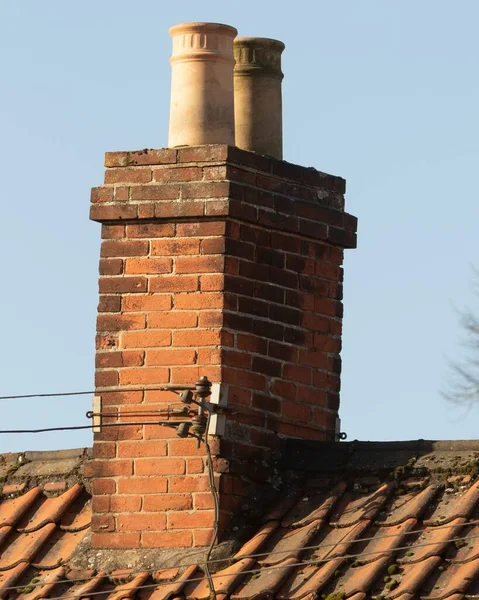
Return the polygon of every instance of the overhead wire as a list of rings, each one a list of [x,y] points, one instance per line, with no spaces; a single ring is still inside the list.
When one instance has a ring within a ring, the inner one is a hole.
[[[366,553],[345,555],[323,559],[314,559],[306,561],[299,561],[295,563],[290,563],[286,565],[278,564],[266,567],[268,571],[280,569],[289,569],[297,567],[325,564],[334,560],[341,561],[360,558],[360,557],[372,554],[384,554],[385,550],[378,550]],[[189,583],[201,582],[205,578],[199,577],[197,578],[188,578],[183,580],[159,582],[137,586],[128,587],[122,586],[121,592],[135,591],[143,589],[150,589],[163,586],[178,584],[185,585]],[[80,598],[104,595],[108,592],[103,591],[91,592],[53,597],[49,597],[48,600],[72,600]],[[250,574],[257,574],[259,569],[247,569],[236,574],[239,576]],[[415,545],[414,548],[437,545],[438,541]],[[442,543],[456,542],[467,538],[456,537],[448,540],[442,540]],[[21,589],[21,585],[0,588],[3,590],[16,590]],[[411,546],[405,546],[394,548],[391,552],[403,550],[408,550]],[[46,582],[38,585],[33,584],[36,588],[40,585],[58,585],[59,581],[55,582]],[[211,574],[212,579],[222,578],[226,577],[221,573]],[[467,537],[468,540],[479,538],[479,535]],[[91,581],[96,578],[90,578],[84,581]],[[138,573],[148,572],[144,569]],[[189,566],[198,566],[196,563]],[[152,567],[151,571],[158,570]],[[169,570],[176,567],[168,567]],[[223,558],[223,563],[227,560]],[[70,580],[64,580],[70,582]]]
[[[325,564],[333,560],[354,559],[377,554],[394,553],[400,551],[468,540],[479,539],[479,534],[470,536],[457,536],[443,540],[426,542],[420,544],[399,546],[386,551],[384,549],[352,554],[348,554],[321,559],[314,559],[310,561],[302,561],[293,566],[300,566],[304,564]],[[424,530],[411,530],[411,531],[372,537],[367,537],[324,544],[311,545],[302,547],[299,552],[337,547],[346,544],[351,545],[371,541],[378,541],[384,539],[424,533]],[[213,559],[209,561],[209,565],[247,559],[291,553],[290,549],[276,551],[248,554],[241,554],[240,550],[235,556],[228,558]],[[128,571],[128,575],[132,576],[144,573],[148,570],[152,572],[164,569],[177,569],[200,566],[199,562],[164,566],[154,565],[148,568],[134,571]],[[473,520],[462,524],[453,523],[441,526],[434,527],[434,531],[456,527],[461,528],[479,524],[479,520]],[[85,578],[56,580],[55,585],[66,583],[72,584],[88,582],[96,577]],[[0,587],[1,590],[15,590],[21,588],[21,584],[16,586]],[[29,587],[38,587],[46,584],[45,583],[28,584]],[[159,582],[154,585],[169,585],[176,582],[169,581],[165,583]],[[243,571],[240,573],[257,573],[258,568],[247,571]],[[184,583],[203,580],[203,578],[185,580]],[[277,568],[277,565],[268,566],[268,570]],[[219,574],[211,574],[213,580]],[[47,600],[54,600],[52,597]]]
[[[121,389],[115,388],[98,388],[94,390],[69,392],[47,393],[22,394],[20,395],[8,395],[0,396],[0,400],[9,400],[35,398],[59,397],[87,395],[103,393],[149,391],[170,391],[174,392],[179,391],[192,390],[196,389],[194,385],[167,385],[163,386],[143,387],[121,387]]]
[[[49,432],[64,431],[81,430],[92,429],[96,427],[101,427],[102,429],[106,427],[120,427],[129,426],[152,425],[175,427],[183,423],[191,424],[191,420],[179,420],[169,419],[171,420],[137,421],[132,422],[128,421],[124,422],[108,423],[103,423],[99,425],[92,424],[80,426],[70,426],[52,427],[36,429],[10,430],[0,430],[0,434],[33,434]]]
[[[211,413],[208,412],[205,434],[204,435],[204,442],[207,455],[207,464],[209,484],[214,504],[214,515],[213,534],[209,546],[205,555],[205,561],[204,565],[205,569],[205,574],[207,578],[213,600],[216,600],[216,592],[212,576],[209,567],[212,551],[218,537],[219,523],[219,496],[214,477],[214,471],[212,461],[212,455],[208,437],[211,418]]]

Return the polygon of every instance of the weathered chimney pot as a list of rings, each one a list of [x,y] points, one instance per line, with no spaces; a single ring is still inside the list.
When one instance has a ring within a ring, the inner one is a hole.
[[[171,95],[169,132],[169,148],[188,145],[221,144],[235,145],[234,118],[234,97],[233,74],[234,65],[233,40],[237,33],[236,29],[227,25],[212,23],[187,23],[174,26],[168,30],[173,40],[173,52],[170,60],[172,68]]]
[[[283,77],[281,69],[281,55],[285,47],[283,43],[279,41],[265,38],[244,37],[234,39],[234,54],[236,62],[234,73],[235,129],[236,145],[240,148],[276,158],[282,159],[282,97],[281,84]]]

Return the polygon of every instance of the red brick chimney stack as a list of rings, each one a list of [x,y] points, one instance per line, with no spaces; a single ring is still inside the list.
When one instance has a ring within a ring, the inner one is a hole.
[[[151,412],[179,406],[176,394],[152,389],[165,384],[192,384],[205,375],[214,385],[214,393],[232,412],[212,423],[210,439],[214,458],[215,478],[220,497],[220,538],[226,534],[231,518],[248,504],[252,511],[262,495],[272,492],[268,460],[283,436],[333,441],[337,433],[341,363],[342,283],[343,249],[356,247],[356,218],[344,212],[344,179],[216,142],[212,145],[106,153],[105,184],[92,190],[91,219],[102,224],[96,376],[103,411],[113,415],[102,422],[121,423],[151,421]],[[93,479],[94,547],[152,547],[206,545],[211,538],[215,518],[207,473],[205,448],[193,439],[179,439],[175,430],[151,424],[102,428],[94,437],[95,460],[87,467]]]

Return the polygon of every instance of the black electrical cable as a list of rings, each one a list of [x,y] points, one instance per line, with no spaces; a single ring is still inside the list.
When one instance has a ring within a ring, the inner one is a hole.
[[[55,427],[36,429],[12,430],[0,430],[0,434],[32,434],[50,432],[80,430],[91,429],[95,427],[103,428],[108,427],[136,426],[143,425],[155,425],[175,427],[183,423],[191,425],[191,421],[177,420],[170,420],[166,421],[150,421],[132,422],[110,423],[103,423],[100,425],[94,425],[94,424],[79,426],[69,426]]]
[[[196,386],[192,385],[164,385],[166,386],[146,387],[140,387],[103,388],[98,388],[95,390],[70,392],[50,393],[22,394],[24,395],[10,395],[0,396],[0,400],[6,400],[21,399],[34,398],[57,397],[72,396],[87,395],[105,393],[121,392],[152,391],[179,391],[196,390]]]
[[[423,534],[424,530],[413,529],[409,531],[393,534],[389,534],[373,537],[356,538],[345,542],[350,545],[392,538],[402,537],[415,534]],[[466,537],[457,536],[444,540],[427,542],[411,546],[402,546],[391,549],[390,553],[409,549],[433,546],[439,544],[478,539],[477,535]],[[359,559],[364,556],[369,556],[384,553],[382,549],[372,551],[313,560],[313,564],[325,564],[333,560],[342,559]],[[238,553],[239,557],[234,556],[229,559],[231,561],[235,560],[239,561],[252,558],[259,558],[281,554],[287,554],[292,553],[290,549],[249,554]],[[445,529],[460,528],[479,524],[479,520],[474,520],[458,524],[454,523],[433,527],[434,531]],[[334,542],[333,543],[305,546],[300,551],[329,548],[333,549],[343,544],[343,542]],[[73,584],[91,581],[99,575],[88,578],[62,579],[55,581],[55,585],[62,584]],[[181,563],[172,566],[167,569],[178,569],[198,566],[198,563]],[[1,587],[1,591],[16,590],[21,587],[20,585]],[[145,572],[145,569],[127,572],[129,576],[134,576]],[[29,584],[29,587],[36,588],[47,584],[40,582]],[[209,564],[226,562],[224,558],[210,560]],[[148,571],[152,572],[162,569],[158,566],[151,566]],[[171,580],[163,583],[159,582],[155,585],[171,585]],[[211,577],[224,577],[222,573],[215,574]],[[252,571],[243,571],[240,573],[257,572],[257,568]],[[201,579],[184,581],[201,581]],[[110,576],[105,573],[104,577]],[[277,562],[282,562],[282,558]]]
[[[212,461],[212,454],[208,439],[211,416],[211,412],[208,412],[207,422],[204,437],[204,442],[207,455],[207,463],[210,491],[212,495],[214,504],[214,514],[213,535],[211,539],[210,544],[205,555],[205,561],[204,565],[205,569],[205,573],[210,589],[212,600],[216,600],[217,596],[213,580],[209,567],[209,565],[213,548],[218,536],[219,524],[219,497],[214,478],[214,471]]]

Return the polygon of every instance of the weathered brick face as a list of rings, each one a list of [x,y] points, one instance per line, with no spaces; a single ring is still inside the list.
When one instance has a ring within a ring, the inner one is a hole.
[[[102,223],[96,366],[96,385],[101,391],[103,410],[113,414],[109,422],[132,422],[131,426],[105,428],[95,438],[95,459],[88,468],[93,480],[94,505],[93,542],[96,546],[132,547],[205,545],[211,537],[214,514],[207,476],[204,448],[191,439],[177,439],[175,431],[146,422],[154,410],[161,411],[179,403],[174,394],[147,389],[164,384],[191,384],[204,375],[222,386],[233,414],[228,415],[225,437],[213,439],[217,484],[220,490],[221,525],[224,529],[237,508],[269,474],[258,467],[254,459],[262,461],[280,444],[278,435],[333,440],[339,404],[342,303],[342,249],[355,246],[356,219],[344,212],[344,180],[223,145],[107,154],[105,184],[92,190],[91,218]]]

